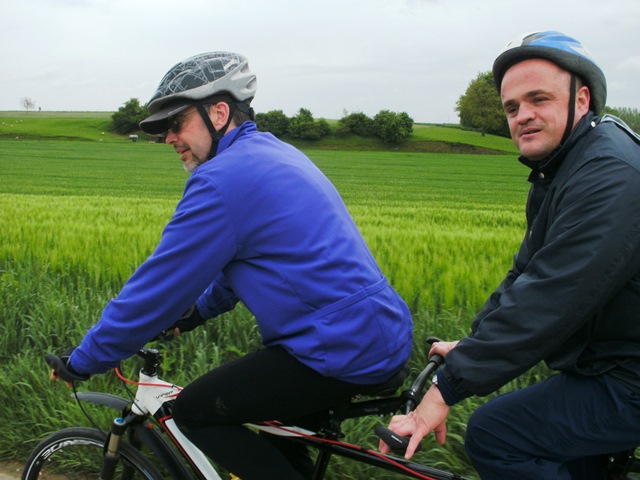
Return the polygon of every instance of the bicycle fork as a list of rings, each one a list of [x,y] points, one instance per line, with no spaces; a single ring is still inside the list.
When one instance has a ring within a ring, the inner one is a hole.
[[[113,480],[116,468],[120,459],[120,446],[122,438],[130,423],[135,419],[136,415],[129,415],[126,420],[118,416],[112,423],[111,430],[105,443],[99,480]],[[129,467],[123,462],[123,478],[130,478],[132,472],[128,471]]]

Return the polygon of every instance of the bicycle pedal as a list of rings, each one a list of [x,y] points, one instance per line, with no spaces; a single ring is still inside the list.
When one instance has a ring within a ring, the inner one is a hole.
[[[391,430],[381,425],[375,426],[375,432],[381,440],[383,440],[395,454],[403,455],[409,445],[410,437],[401,436],[397,434]],[[418,452],[421,448],[421,444],[419,444],[415,451]]]

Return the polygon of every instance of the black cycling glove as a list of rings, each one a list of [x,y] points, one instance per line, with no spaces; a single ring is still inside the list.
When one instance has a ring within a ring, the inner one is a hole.
[[[187,332],[192,330],[204,323],[207,320],[201,316],[195,304],[194,304],[181,316],[173,326],[173,328],[178,328],[181,333]]]
[[[69,358],[75,347],[72,347],[66,351],[59,357],[52,354],[45,354],[45,362],[53,369],[55,376],[66,382],[83,381],[90,379],[90,375],[86,374],[80,374],[74,371],[70,365],[68,364]]]

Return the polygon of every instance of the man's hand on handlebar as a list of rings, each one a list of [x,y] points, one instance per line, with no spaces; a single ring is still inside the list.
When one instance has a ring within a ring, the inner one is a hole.
[[[410,440],[405,453],[405,458],[410,459],[418,448],[422,439],[432,431],[435,433],[436,441],[440,444],[444,444],[446,437],[446,421],[449,411],[449,407],[444,401],[437,387],[434,384],[427,392],[417,409],[406,415],[393,416],[388,428],[401,437],[410,436]],[[379,446],[380,451],[385,454],[390,451],[390,447],[381,440]]]
[[[60,380],[65,382],[69,385],[75,381],[84,381],[89,379],[91,375],[80,374],[74,371],[70,365],[68,364],[69,358],[74,349],[73,347],[65,352],[60,357],[52,354],[46,354],[45,361],[52,370],[50,376],[51,380]]]
[[[205,322],[207,320],[201,316],[195,304],[194,304],[179,318],[173,326],[173,335],[176,336],[180,335],[182,333],[190,331],[194,329]]]
[[[191,331],[206,321],[200,314],[195,304],[188,309],[183,314],[175,323],[175,324],[159,333],[153,340],[160,341],[168,341],[180,335],[185,332]]]
[[[449,406],[445,403],[440,391],[436,385],[432,385],[423,398],[417,408],[406,415],[398,415],[393,417],[386,431],[379,443],[379,450],[385,454],[392,450],[396,453],[400,454],[404,453],[405,458],[409,460],[419,448],[421,440],[432,431],[434,431],[437,443],[444,444],[446,439],[446,419],[449,413]],[[437,368],[450,351],[457,346],[458,342],[445,342],[435,337],[430,337],[426,340],[431,346],[428,356],[431,362],[435,362]],[[388,443],[384,442],[385,437]]]
[[[444,359],[450,350],[456,347],[459,341],[448,342],[442,341],[439,341],[432,343],[428,357],[429,358],[436,354],[441,355]]]

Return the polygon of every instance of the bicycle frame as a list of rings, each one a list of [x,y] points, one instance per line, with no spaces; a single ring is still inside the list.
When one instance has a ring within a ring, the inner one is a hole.
[[[182,388],[168,384],[153,374],[148,376],[143,368],[140,373],[136,396],[131,410],[134,415],[153,415],[194,469],[204,478],[214,480],[219,480],[220,478],[204,454],[191,442],[184,435],[178,428],[169,412],[165,412],[163,408],[166,403],[176,397]]]
[[[113,421],[111,432],[101,440],[96,429],[96,442],[104,441],[100,479],[111,480],[119,459],[119,450],[123,434],[128,434],[125,452],[130,460],[132,448],[139,450],[145,445],[163,465],[172,479],[184,480],[222,480],[204,454],[181,433],[172,417],[173,401],[182,388],[165,382],[156,376],[161,357],[157,350],[143,348],[138,354],[145,359],[145,366],[141,369],[138,382],[133,382],[123,377],[116,371],[122,380],[138,387],[133,401],[109,394],[94,392],[76,392],[77,401],[87,401],[118,410],[123,414]],[[424,386],[438,366],[438,359],[432,359],[410,387],[399,395],[384,394],[380,397],[361,401],[352,400],[329,412],[329,419],[318,433],[295,426],[287,426],[274,421],[245,425],[267,433],[287,437],[292,441],[304,444],[319,451],[311,479],[323,480],[331,457],[336,455],[413,478],[432,480],[467,480],[462,476],[411,462],[399,457],[387,455],[359,446],[341,441],[342,436],[341,425],[344,419],[412,411],[419,402]],[[607,480],[627,480],[631,478],[628,474],[640,472],[640,463],[632,451],[609,455]],[[34,457],[34,461],[46,459],[54,447],[47,445]],[[152,416],[171,440],[170,443],[149,420]],[[53,444],[57,450],[65,443]],[[388,445],[392,446],[388,438],[382,436]],[[125,466],[125,479],[129,467]]]
[[[362,463],[394,472],[408,477],[432,480],[467,480],[465,477],[426,466],[400,458],[387,455],[349,443],[330,439],[294,426],[270,425],[252,425],[258,429],[276,435],[292,437],[292,441],[297,441],[315,449],[319,451],[312,477],[313,480],[320,480],[324,477],[331,456],[336,455]]]
[[[123,411],[123,418],[117,418],[107,440],[107,447],[103,463],[109,464],[108,447],[112,442],[116,451],[122,432],[128,428],[131,442],[138,447],[145,445],[160,459],[173,478],[208,480],[220,480],[220,477],[204,454],[180,432],[172,417],[172,402],[181,391],[181,387],[165,382],[156,375],[162,355],[155,349],[143,349],[138,353],[146,362],[139,374],[139,382],[131,382],[120,376],[121,380],[138,385],[133,403],[123,398],[107,394],[94,392],[77,392],[77,398]],[[412,410],[419,401],[419,395],[427,381],[440,363],[432,360],[414,382],[411,388],[396,396],[349,402],[331,412],[327,426],[319,433],[292,426],[285,426],[273,421],[260,424],[246,424],[246,426],[272,434],[288,437],[293,441],[300,442],[319,451],[312,479],[323,479],[332,455],[336,455],[395,472],[409,477],[436,480],[465,480],[461,476],[432,468],[341,441],[341,422],[346,419],[366,416],[393,414],[404,408],[404,413]],[[181,454],[176,456],[175,450],[169,446],[169,442],[144,420],[150,416],[155,419]],[[192,469],[186,468],[183,459],[190,465]]]
[[[157,350],[144,348],[138,353],[145,361],[137,383],[124,378],[116,368],[116,373],[123,382],[135,384],[137,388],[133,401],[109,394],[94,392],[74,392],[83,412],[81,400],[118,410],[122,414],[113,421],[109,434],[98,428],[72,427],[55,432],[41,442],[34,450],[25,467],[23,478],[35,479],[52,454],[69,446],[87,446],[102,447],[100,480],[113,480],[116,467],[124,479],[138,474],[150,480],[161,478],[166,475],[178,480],[222,480],[205,455],[181,433],[172,417],[173,401],[182,388],[165,382],[156,376],[162,356]],[[313,448],[319,451],[312,476],[313,480],[323,480],[331,457],[337,455],[408,477],[432,480],[468,480],[461,476],[433,468],[342,441],[341,423],[346,419],[401,412],[407,414],[418,405],[425,385],[443,360],[435,354],[409,388],[398,395],[393,394],[405,376],[398,376],[386,385],[387,391],[378,392],[379,397],[366,400],[353,399],[327,412],[328,420],[315,432],[295,426],[286,426],[276,421],[245,425],[264,432],[285,437]],[[629,480],[640,471],[640,461],[633,450],[608,454],[607,480]],[[396,454],[404,452],[408,440],[379,425],[375,431]],[[164,474],[149,459],[142,456],[139,451],[144,445],[167,470]],[[47,362],[54,370],[62,365],[58,357],[46,355]],[[149,417],[154,418],[171,442],[155,428]],[[121,443],[126,432],[128,442]],[[84,412],[92,423],[91,417]]]
[[[123,426],[130,429],[130,439],[135,446],[146,445],[163,464],[174,478],[206,480],[222,480],[204,454],[191,442],[184,435],[178,428],[171,416],[171,407],[169,403],[180,392],[180,387],[166,383],[156,376],[148,375],[141,370],[135,399],[133,403],[124,398],[98,392],[77,392],[76,397],[82,401],[87,401],[123,412],[123,417],[117,418],[107,440],[107,444],[116,435],[114,431]],[[153,417],[168,436],[181,455],[177,455],[157,430],[152,428],[152,424],[145,421],[148,416]],[[191,470],[186,468],[181,458],[191,466]]]

